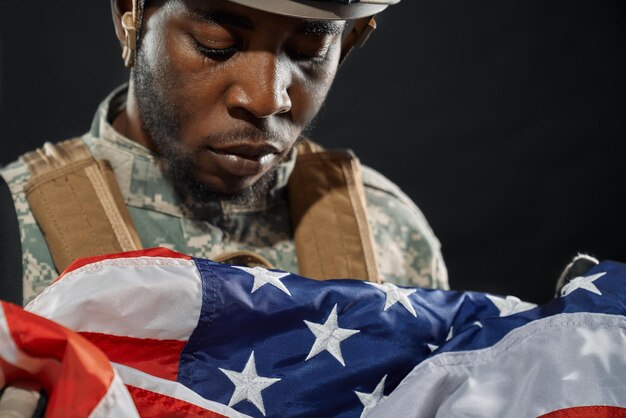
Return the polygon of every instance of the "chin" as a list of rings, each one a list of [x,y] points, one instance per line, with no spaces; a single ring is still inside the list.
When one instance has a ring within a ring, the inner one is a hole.
[[[227,196],[234,196],[243,193],[247,190],[253,188],[263,176],[253,177],[255,178],[243,177],[245,178],[237,177],[215,178],[213,176],[209,178],[197,178],[196,182],[200,184],[205,191],[221,194]]]
[[[253,207],[266,197],[268,191],[275,182],[275,171],[272,170],[259,177],[251,178],[204,179],[196,177],[192,178],[179,179],[178,190],[186,197],[190,197],[198,203],[206,203],[217,200],[228,202],[243,206]]]

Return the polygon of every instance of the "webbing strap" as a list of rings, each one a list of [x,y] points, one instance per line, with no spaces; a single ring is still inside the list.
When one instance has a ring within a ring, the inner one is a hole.
[[[142,248],[139,238],[126,207],[124,199],[108,162],[94,160],[80,138],[54,144],[46,143],[43,148],[26,154],[22,158],[32,175],[31,180],[24,187],[30,207],[44,235],[57,270],[61,272],[77,258],[104,254],[138,250]]]
[[[289,201],[300,275],[321,280],[340,278],[354,278],[374,282],[380,282],[375,259],[373,240],[368,224],[365,206],[365,197],[359,161],[350,151],[324,151],[319,145],[306,141],[299,146],[296,164],[288,185]]]
[[[44,175],[54,175],[56,169],[61,169],[65,166],[77,161],[86,161],[92,159],[88,149],[80,139],[74,139],[55,144],[48,142],[44,143],[43,147],[37,149],[22,156],[21,158],[28,168],[32,178]]]
[[[0,175],[0,299],[6,301],[14,303],[21,306],[23,302],[23,287],[22,276],[23,272],[22,263],[22,256],[19,227],[13,199],[11,192],[3,177]]]

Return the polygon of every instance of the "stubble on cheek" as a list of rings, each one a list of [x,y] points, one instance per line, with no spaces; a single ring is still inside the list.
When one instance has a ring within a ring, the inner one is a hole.
[[[219,199],[245,206],[253,206],[264,196],[275,180],[275,171],[272,170],[264,175],[252,186],[233,194],[219,193],[198,176],[199,171],[198,150],[192,144],[186,144],[181,135],[181,126],[192,123],[188,116],[192,112],[186,112],[180,103],[189,102],[188,97],[185,97],[181,82],[166,64],[149,65],[145,52],[140,51],[137,64],[134,70],[133,79],[135,91],[144,127],[151,137],[159,152],[164,170],[172,182],[175,189],[184,200],[190,199],[199,204]]]

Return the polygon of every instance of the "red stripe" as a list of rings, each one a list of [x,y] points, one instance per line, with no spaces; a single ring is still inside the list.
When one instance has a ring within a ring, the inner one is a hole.
[[[179,357],[187,341],[144,339],[83,332],[82,335],[104,352],[111,361],[128,366],[154,376],[173,381],[177,381]]]
[[[148,418],[152,417],[159,418],[194,418],[198,417],[211,418],[226,418],[226,416],[200,407],[187,402],[132,386],[126,385],[131,395],[139,413],[142,418]]]
[[[63,273],[55,280],[58,280],[65,275],[72,271],[74,271],[86,265],[106,260],[127,258],[148,257],[158,257],[173,258],[191,260],[190,256],[160,247],[155,248],[111,254],[96,256],[92,257],[80,258],[75,261],[63,271]]]
[[[7,387],[13,382],[25,382],[33,384],[33,388],[40,387],[44,389],[49,393],[54,384],[54,380],[58,374],[59,367],[59,363],[54,364],[51,362],[51,368],[42,370],[41,372],[34,374],[34,375],[20,368],[8,363],[0,356],[0,370],[4,376]]]
[[[2,305],[12,337],[19,350],[32,357],[47,360],[40,372],[31,377],[43,385],[49,397],[46,417],[51,418],[88,416],[106,394],[114,376],[110,363],[104,354],[84,338],[58,324],[25,311],[19,307],[3,302]]]
[[[576,407],[563,409],[543,415],[537,418],[588,418],[592,417],[597,418],[626,418],[626,410],[625,408],[609,406],[585,406],[581,407]]]

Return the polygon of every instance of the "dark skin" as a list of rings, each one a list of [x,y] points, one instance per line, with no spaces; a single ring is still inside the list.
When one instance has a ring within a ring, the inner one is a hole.
[[[176,181],[193,185],[191,193],[234,195],[263,191],[254,184],[267,183],[277,165],[289,155],[300,135],[322,106],[337,71],[341,47],[341,35],[345,22],[313,21],[286,17],[252,9],[222,0],[168,0],[150,2],[145,12],[137,62],[131,75],[126,108],[114,121],[115,128],[122,134],[162,156]],[[131,0],[114,0],[113,15],[117,35],[122,45],[126,42],[120,16],[131,9]]]

